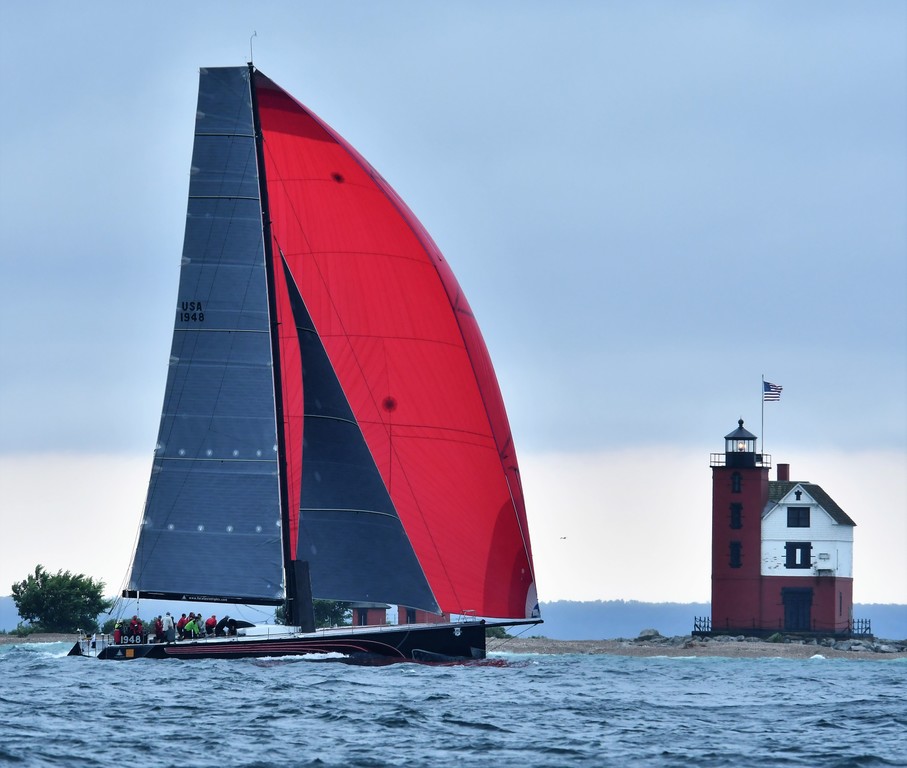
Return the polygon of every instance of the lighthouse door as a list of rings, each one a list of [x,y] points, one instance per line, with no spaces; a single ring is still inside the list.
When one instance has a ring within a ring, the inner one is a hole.
[[[781,590],[784,609],[784,630],[789,631],[807,631],[811,629],[810,619],[813,591],[809,588],[786,588]]]

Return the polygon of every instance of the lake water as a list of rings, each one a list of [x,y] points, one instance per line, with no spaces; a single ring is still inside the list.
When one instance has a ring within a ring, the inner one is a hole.
[[[295,659],[107,662],[64,656],[71,644],[0,645],[0,764],[27,766],[152,766],[363,766],[515,766],[804,766],[828,768],[907,765],[907,663],[900,660],[661,658],[564,655],[495,655],[490,664],[438,667],[404,664],[370,668]]]

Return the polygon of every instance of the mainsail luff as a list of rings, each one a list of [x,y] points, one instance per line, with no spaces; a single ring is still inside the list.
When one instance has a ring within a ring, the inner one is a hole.
[[[291,540],[294,528],[289,507],[286,452],[286,431],[284,427],[283,389],[277,315],[277,297],[274,277],[275,265],[268,200],[268,190],[264,160],[261,128],[256,95],[253,63],[249,62],[248,69],[253,126],[255,138],[257,173],[262,216],[262,230],[271,346],[277,445],[277,462],[281,521],[285,600],[285,620],[288,625],[301,627],[305,631],[314,631],[315,625],[308,562],[296,562]]]

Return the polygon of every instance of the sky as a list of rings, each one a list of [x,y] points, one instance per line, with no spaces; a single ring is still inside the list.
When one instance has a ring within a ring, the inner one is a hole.
[[[40,564],[101,578],[113,593],[125,576],[142,511],[165,383],[186,207],[199,67],[245,65],[252,47],[255,65],[318,114],[358,149],[404,198],[446,255],[479,320],[501,384],[522,467],[540,600],[706,601],[710,590],[710,456],[742,417],[775,463],[791,463],[791,478],[819,483],[856,522],[854,600],[865,603],[907,603],[907,6],[902,2],[478,2],[201,2],[0,3],[0,39],[7,63],[0,97],[0,595]],[[761,404],[761,377],[783,386],[781,402]]]

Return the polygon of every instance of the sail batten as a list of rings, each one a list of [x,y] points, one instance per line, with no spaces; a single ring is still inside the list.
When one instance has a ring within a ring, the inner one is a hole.
[[[248,196],[225,194],[218,195],[210,194],[205,195],[197,194],[188,195],[190,200],[212,200],[210,199],[219,200],[248,200],[259,201],[258,196]]]

